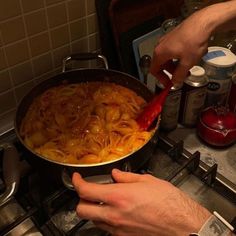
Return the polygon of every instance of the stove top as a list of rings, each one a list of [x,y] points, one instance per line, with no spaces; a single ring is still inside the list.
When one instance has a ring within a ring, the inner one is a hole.
[[[160,133],[158,142],[155,151],[151,156],[147,164],[138,172],[143,173],[149,173],[155,176],[169,181],[178,187],[212,212],[216,211],[235,226],[236,218],[236,197],[235,164],[236,162],[235,145],[226,150],[214,150],[202,144],[194,134],[194,130],[190,130],[180,127],[176,130],[169,133]],[[20,183],[18,190],[8,201],[3,204],[0,203],[0,235],[44,235],[49,236],[72,235],[105,236],[109,234],[95,227],[92,222],[80,219],[76,215],[75,208],[79,200],[79,198],[75,192],[66,188],[61,180],[44,181],[47,180],[46,169],[43,177],[41,172],[37,169],[33,168],[25,159],[21,149],[18,146],[13,132],[2,138],[0,143],[8,141],[15,143],[20,154],[20,165],[22,169]],[[4,189],[4,181],[0,178],[0,196]],[[0,169],[0,176],[2,176],[2,172]]]
[[[160,135],[160,145],[163,146],[164,144],[169,145],[170,149],[162,148],[157,148],[154,156],[156,160],[151,159],[150,168],[150,172],[159,178],[163,178],[171,182],[185,192],[202,205],[212,212],[217,211],[230,222],[236,217],[236,185],[217,172],[217,165],[212,166],[208,166],[203,162],[201,160],[201,155],[198,151],[190,153],[185,148],[181,152],[181,158],[179,152],[183,147],[182,145],[186,143],[181,141],[177,143],[167,137]],[[172,162],[174,158],[176,161]]]
[[[182,127],[184,126],[179,126],[177,129],[169,133],[168,134],[167,136],[171,139],[177,142],[181,140],[184,140],[184,145],[185,149],[192,153],[199,151],[201,154],[201,161],[202,161],[209,166],[213,166],[215,164],[219,165],[218,166],[218,173],[219,173],[226,178],[236,185],[236,143],[232,146],[225,148],[214,148],[209,146],[205,144],[200,140],[196,134],[195,129],[188,128]]]

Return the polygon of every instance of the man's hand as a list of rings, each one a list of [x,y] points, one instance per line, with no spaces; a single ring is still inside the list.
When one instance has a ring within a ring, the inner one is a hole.
[[[155,236],[159,235],[164,236],[181,236],[188,235],[192,232],[197,232],[211,214],[204,208],[198,204],[178,189],[168,182],[161,180],[150,175],[142,175],[124,172],[114,169],[111,174],[116,183],[112,184],[101,184],[89,183],[82,179],[78,173],[74,173],[72,181],[75,188],[80,197],[80,201],[76,209],[79,217],[91,220],[99,227],[109,232],[113,235],[120,236]]]
[[[155,77],[161,69],[161,68],[168,60],[177,59],[178,61],[178,65],[175,71],[174,71],[172,79],[173,83],[182,83],[186,77],[190,69],[199,62],[200,58],[207,52],[208,42],[211,33],[211,29],[207,27],[205,16],[202,11],[201,13],[196,13],[191,16],[171,31],[165,35],[160,39],[158,44],[154,52],[150,69],[150,71]]]
[[[197,64],[203,55],[207,52],[208,42],[209,39],[212,34],[217,31],[236,29],[235,19],[236,21],[236,0],[228,1],[211,5],[196,12],[187,18],[179,25],[160,39],[158,44],[155,49],[150,69],[151,73],[156,76],[166,62],[173,59],[177,59],[179,62],[178,66],[173,74],[173,83],[182,83],[186,77],[190,68]]]

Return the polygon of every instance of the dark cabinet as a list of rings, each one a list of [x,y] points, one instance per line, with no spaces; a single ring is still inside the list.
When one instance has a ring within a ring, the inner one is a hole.
[[[117,69],[131,74],[137,77],[137,72],[132,49],[132,41],[136,38],[141,36],[161,26],[162,22],[167,19],[176,17],[180,15],[180,9],[183,3],[183,0],[131,0],[96,0],[96,5],[102,53],[107,57],[111,69]]]

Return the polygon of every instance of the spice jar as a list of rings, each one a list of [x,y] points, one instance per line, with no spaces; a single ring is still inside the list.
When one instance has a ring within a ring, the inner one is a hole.
[[[205,70],[201,67],[199,66],[195,66],[190,69],[190,75],[185,79],[182,91],[179,121],[182,125],[190,127],[194,127],[196,124],[198,120],[199,115],[201,111],[204,107],[207,91],[208,80],[205,74]]]
[[[162,129],[164,131],[170,131],[176,129],[178,124],[178,119],[179,111],[181,96],[181,91],[182,85],[176,85],[172,86],[168,95],[166,98],[165,103],[162,110],[161,116],[160,129]],[[156,93],[159,93],[162,88],[163,90],[163,86],[161,83],[157,82],[156,91]]]

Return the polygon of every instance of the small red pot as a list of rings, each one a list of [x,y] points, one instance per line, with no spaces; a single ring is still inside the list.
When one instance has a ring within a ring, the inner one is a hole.
[[[232,112],[229,111],[226,107],[220,106],[218,107],[209,107],[204,110],[201,112],[199,121],[197,127],[197,133],[200,137],[202,139],[207,143],[211,145],[219,147],[223,147],[231,145],[235,143],[236,141],[236,114]]]

